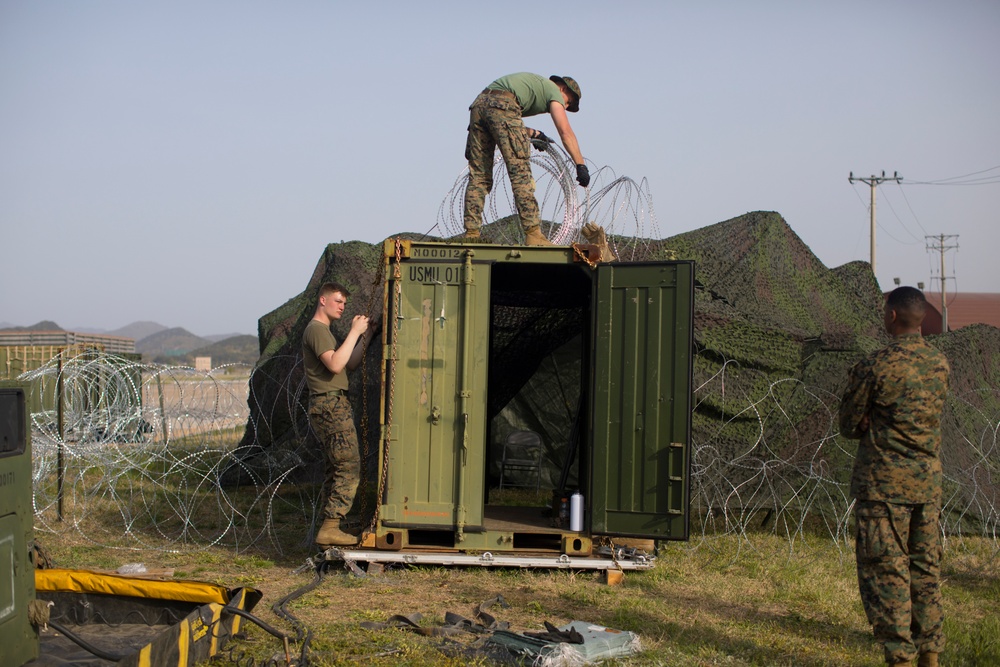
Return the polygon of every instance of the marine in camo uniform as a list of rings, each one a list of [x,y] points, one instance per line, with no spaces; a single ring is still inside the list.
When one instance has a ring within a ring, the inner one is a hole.
[[[367,316],[359,315],[353,318],[350,331],[339,347],[329,328],[333,321],[341,318],[350,292],[337,283],[326,283],[319,289],[317,306],[313,318],[304,329],[302,343],[303,362],[309,394],[309,419],[311,428],[324,450],[326,461],[324,492],[323,522],[316,534],[315,543],[322,547],[355,545],[360,539],[347,530],[344,521],[354,501],[360,478],[360,456],[352,409],[348,397],[349,382],[348,373],[359,365],[366,345],[369,322]]]
[[[885,307],[885,328],[894,338],[888,346],[864,359],[851,369],[838,416],[842,435],[860,440],[850,488],[856,503],[856,551],[859,588],[866,614],[889,665],[903,665],[936,666],[944,644],[940,573],[942,550],[939,522],[942,491],[942,468],[939,456],[941,437],[941,416],[948,387],[949,365],[944,355],[924,341],[919,331],[927,307],[923,293],[913,287],[899,287],[889,294]]]
[[[485,198],[493,187],[494,152],[498,146],[506,165],[517,210],[525,233],[527,245],[551,245],[540,231],[540,212],[534,193],[535,185],[530,166],[530,153],[532,144],[543,150],[551,140],[544,133],[524,126],[522,118],[547,113],[551,115],[564,147],[576,164],[578,182],[583,188],[589,185],[590,175],[566,113],[578,111],[581,94],[579,85],[570,77],[551,76],[547,79],[537,74],[517,73],[499,78],[480,93],[470,107],[470,119],[465,155],[469,163],[469,180],[465,194],[464,213],[465,238],[479,239]]]

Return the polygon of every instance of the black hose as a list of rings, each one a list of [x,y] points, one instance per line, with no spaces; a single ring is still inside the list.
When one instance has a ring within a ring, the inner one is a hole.
[[[283,597],[272,605],[272,609],[276,615],[290,622],[296,630],[297,635],[296,639],[301,643],[300,657],[297,667],[309,667],[308,652],[312,637],[312,631],[299,619],[287,609],[287,605],[294,600],[317,588],[324,579],[327,562],[322,561],[315,566],[315,577],[313,581]]]
[[[122,654],[120,655],[107,652],[93,645],[57,622],[49,620],[47,624],[87,651],[100,658],[114,662],[118,662],[129,656]]]
[[[227,612],[248,619],[276,638],[284,640],[289,636],[270,625],[262,619],[245,610],[228,605],[223,608],[223,612]]]

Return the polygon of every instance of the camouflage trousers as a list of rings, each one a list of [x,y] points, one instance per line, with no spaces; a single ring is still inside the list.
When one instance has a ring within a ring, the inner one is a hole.
[[[540,225],[539,207],[535,197],[535,185],[530,166],[531,145],[521,117],[521,109],[513,94],[496,94],[500,91],[485,92],[479,95],[470,108],[470,120],[465,155],[469,164],[469,179],[465,194],[464,207],[464,226],[467,231],[480,230],[486,197],[493,187],[493,168],[495,147],[499,148],[506,165],[516,208],[525,231]]]
[[[886,662],[890,664],[915,659],[919,653],[940,653],[944,647],[942,600],[940,590],[940,571],[942,552],[939,524],[941,511],[935,503],[908,505],[858,500],[855,511],[857,534],[856,548],[859,588],[866,615],[873,628],[875,639],[883,645]]]
[[[353,504],[360,480],[360,455],[352,408],[346,395],[337,395],[310,396],[309,413],[310,425],[326,456],[323,517],[343,520]]]

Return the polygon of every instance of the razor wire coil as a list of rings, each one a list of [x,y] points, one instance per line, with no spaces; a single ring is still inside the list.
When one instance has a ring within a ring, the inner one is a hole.
[[[307,393],[302,383],[286,378],[286,407],[262,411],[255,421],[248,421],[252,374],[269,373],[275,359],[255,368],[232,366],[206,372],[130,361],[109,354],[54,361],[22,376],[37,397],[46,394],[61,380],[65,401],[62,433],[46,409],[31,413],[35,525],[37,533],[72,534],[93,544],[115,549],[169,551],[217,546],[236,550],[283,550],[289,529],[303,537],[318,515],[318,489],[301,482],[302,473],[315,466],[305,433],[294,429],[283,445],[264,449],[241,436],[279,428],[270,418],[287,409],[301,417],[307,413]],[[852,502],[843,471],[832,469],[830,460],[852,462],[855,445],[846,443],[836,430],[837,396],[792,378],[773,381],[756,394],[739,394],[725,383],[733,361],[725,361],[716,373],[695,388],[695,414],[706,400],[726,401],[727,411],[703,420],[692,449],[691,482],[692,545],[696,546],[720,534],[735,535],[748,545],[760,531],[782,534],[793,545],[808,532],[825,534],[842,551],[849,545]],[[943,455],[946,473],[941,525],[947,540],[974,533],[1000,543],[1000,513],[995,482],[1000,454],[997,444],[999,416],[981,411],[972,433],[945,431],[945,438],[965,451],[968,462],[959,467]],[[780,443],[772,434],[789,419],[785,403],[791,391],[812,405],[813,420],[822,419],[808,431],[821,434],[796,439],[796,428],[783,429]],[[63,518],[58,519],[57,462],[60,451],[63,459]],[[981,405],[966,396],[952,395],[950,403]]]

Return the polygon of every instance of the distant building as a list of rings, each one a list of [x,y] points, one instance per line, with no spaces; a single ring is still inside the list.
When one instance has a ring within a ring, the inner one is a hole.
[[[959,292],[945,295],[945,303],[947,308],[948,330],[952,331],[974,323],[981,323],[1000,328],[1000,293],[980,293]],[[931,308],[927,312],[922,330],[925,335],[942,333],[941,293],[925,292],[925,296]]]
[[[17,330],[15,331],[0,331],[0,347],[37,346],[50,346],[64,348],[76,346],[81,347],[98,349],[111,354],[135,354],[135,340],[131,338],[98,334],[81,333],[59,330],[46,331],[30,330]]]
[[[82,356],[92,360],[111,354],[113,364],[128,366],[142,358],[135,351],[135,341],[131,338],[57,330],[44,331],[38,330],[16,330],[12,331],[0,331],[0,380],[15,380],[24,373],[39,369],[57,358],[65,360]],[[29,394],[29,410],[33,413],[56,409],[57,403],[63,399],[52,388],[44,389],[44,382],[36,379],[39,388]],[[132,375],[133,386],[142,386],[139,372],[134,366],[125,372]],[[140,396],[136,400],[141,402]]]
[[[197,356],[194,360],[194,366],[196,371],[204,372],[208,372],[212,370],[212,361],[210,356]]]
[[[65,357],[91,352],[99,354],[135,355],[135,341],[131,338],[57,330],[44,331],[38,330],[17,330],[13,331],[0,331],[0,379],[15,379],[24,372],[38,369],[61,354]]]

